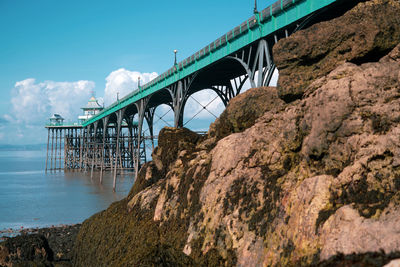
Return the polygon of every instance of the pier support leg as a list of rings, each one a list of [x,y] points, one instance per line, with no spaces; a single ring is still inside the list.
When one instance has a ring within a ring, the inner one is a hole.
[[[46,174],[47,172],[48,163],[49,151],[49,146],[50,134],[50,130],[48,127],[48,132],[47,147],[46,158],[45,169]]]
[[[154,139],[153,124],[154,116],[156,108],[157,107],[153,107],[146,109],[146,110],[144,115],[149,128],[149,130],[152,146],[152,150],[154,150]]]
[[[53,170],[56,171],[57,169],[57,160],[58,152],[57,148],[58,142],[58,129],[55,129],[55,146],[54,161],[54,166]]]
[[[93,179],[93,172],[95,163],[95,159],[97,156],[97,132],[98,122],[97,120],[94,124],[94,129],[92,137],[92,156],[91,173],[91,179]]]
[[[102,142],[102,149],[101,154],[102,152],[101,162],[100,179],[100,184],[102,184],[103,178],[103,173],[105,157],[105,143],[107,131],[107,129],[109,117],[108,116],[102,119],[104,124],[103,125]]]
[[[87,172],[87,170],[89,162],[89,151],[90,147],[91,129],[91,125],[89,125],[86,130],[85,147],[85,151],[84,168],[85,172]]]
[[[116,151],[114,169],[113,186],[113,190],[115,193],[116,186],[116,182],[117,170],[119,154],[120,153],[119,148],[119,143],[122,121],[125,111],[126,108],[124,108],[116,112],[117,116],[117,127],[116,131],[117,135],[116,146]]]
[[[63,131],[64,130],[60,129],[59,140],[59,159],[58,157],[59,161],[59,166],[58,170],[61,171],[62,167],[61,169],[62,166],[61,164],[62,152],[62,145],[61,147],[62,137]]]
[[[82,171],[83,163],[83,151],[84,141],[83,143],[84,137],[84,129],[82,128],[79,132],[79,167],[80,171]]]
[[[139,102],[134,104],[136,105],[138,112],[138,123],[137,142],[137,148],[135,158],[135,180],[138,176],[138,174],[140,166],[140,147],[142,135],[143,119],[144,121],[145,112],[147,104],[148,104],[149,98],[146,97],[138,101]]]

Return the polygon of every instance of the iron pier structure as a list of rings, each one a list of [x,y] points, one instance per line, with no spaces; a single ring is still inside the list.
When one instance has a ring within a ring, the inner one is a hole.
[[[169,105],[174,114],[174,127],[182,127],[185,105],[191,95],[202,90],[211,89],[217,94],[226,107],[231,99],[240,93],[245,83],[249,82],[251,87],[267,86],[270,82],[275,69],[272,53],[272,46],[283,38],[314,23],[336,17],[359,2],[355,0],[280,0],[259,12],[255,8],[254,15],[230,31],[187,58],[180,62],[175,62],[172,67],[148,83],[139,87],[123,98],[115,102],[97,114],[83,122],[80,129],[67,129],[64,140],[65,144],[66,162],[64,166],[81,170],[89,168],[116,169],[133,168],[137,174],[141,164],[145,159],[143,149],[143,124],[145,119],[149,128],[149,139],[153,142],[153,124],[155,111],[157,107],[163,104]],[[54,132],[57,140],[57,129],[49,126],[49,140],[53,138]],[[124,135],[122,129],[125,125],[128,129],[129,135]],[[117,172],[114,170],[114,181]]]
[[[116,174],[126,171],[133,171],[136,166],[141,166],[146,160],[146,146],[145,142],[147,138],[142,138],[139,144],[137,124],[123,125],[118,130],[116,124],[108,124],[107,127],[102,126],[91,131],[89,128],[78,125],[47,125],[48,135],[46,165],[46,171],[58,171],[62,170],[91,172],[90,173],[92,179],[94,170],[100,171],[100,184],[102,181],[104,171],[111,171],[115,173],[113,184],[114,191],[116,186]],[[154,140],[158,137],[152,137],[152,146],[154,149]]]

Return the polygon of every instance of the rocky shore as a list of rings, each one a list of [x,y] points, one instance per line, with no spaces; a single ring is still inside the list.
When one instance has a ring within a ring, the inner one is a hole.
[[[274,61],[280,72],[278,87],[253,88],[231,100],[225,111],[211,126],[206,136],[201,136],[187,129],[163,128],[159,134],[158,145],[152,155],[153,160],[142,167],[133,187],[126,198],[110,205],[108,209],[94,215],[81,224],[73,249],[71,262],[64,252],[67,247],[53,244],[44,233],[19,237],[0,243],[0,261],[7,252],[17,265],[38,259],[45,264],[70,264],[77,266],[400,266],[400,2],[396,0],[364,0],[340,17],[319,23],[279,41],[273,48]],[[29,257],[17,250],[15,243],[32,247]],[[59,262],[53,261],[57,246],[62,247],[65,260],[61,256]]]
[[[24,228],[17,230],[10,229],[2,231],[3,233],[14,237],[3,237],[4,241],[0,243],[0,266],[72,266],[72,251],[76,238],[82,224],[76,224],[74,225],[68,225],[54,226],[46,228]]]

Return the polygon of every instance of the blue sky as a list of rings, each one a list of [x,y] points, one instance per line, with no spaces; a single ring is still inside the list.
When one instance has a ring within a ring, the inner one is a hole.
[[[103,97],[107,105],[107,89],[109,94],[115,94],[115,85],[128,88],[133,84],[125,81],[142,74],[145,80],[153,77],[154,73],[162,73],[173,64],[173,50],[178,49],[178,60],[184,59],[242,22],[252,15],[254,0],[214,0],[192,1],[188,0],[156,1],[96,1],[0,0],[0,144],[18,141],[24,143],[44,143],[43,132],[40,128],[51,114],[40,114],[55,111],[62,106],[67,116],[75,117],[75,113],[69,110],[76,104],[76,109],[79,114],[79,104],[86,102],[91,90],[95,90],[98,97]],[[273,0],[258,1],[259,9],[267,7]],[[16,130],[17,134],[9,135],[7,128]],[[61,100],[71,103],[64,105]],[[69,98],[75,98],[72,103]]]

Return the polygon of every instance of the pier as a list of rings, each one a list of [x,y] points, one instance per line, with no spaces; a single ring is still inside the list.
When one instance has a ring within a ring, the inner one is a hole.
[[[269,86],[275,69],[272,48],[280,39],[286,38],[290,35],[315,23],[334,17],[355,5],[358,1],[330,0],[280,0],[260,11],[254,8],[254,15],[202,49],[180,62],[175,61],[172,67],[151,81],[137,88],[133,88],[131,93],[107,107],[100,107],[95,99],[91,99],[84,111],[86,117],[79,119],[78,125],[68,125],[60,124],[55,117],[48,126],[48,155],[45,168],[51,170],[69,170],[90,171],[92,176],[94,170],[100,170],[101,175],[106,169],[114,172],[114,189],[118,171],[133,170],[137,176],[140,166],[146,161],[146,140],[150,140],[154,149],[153,121],[157,107],[164,104],[169,106],[174,113],[174,127],[183,127],[184,110],[189,97],[195,93],[206,89],[214,91],[226,107],[232,98],[240,94],[246,82],[252,87]],[[145,119],[147,123],[149,136],[144,136],[142,127]]]

